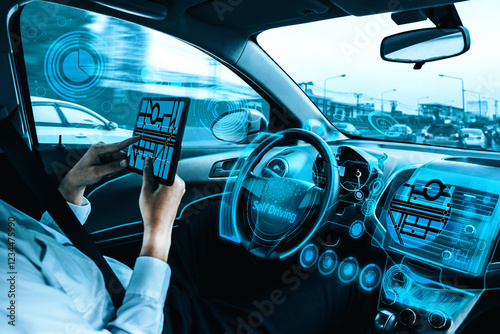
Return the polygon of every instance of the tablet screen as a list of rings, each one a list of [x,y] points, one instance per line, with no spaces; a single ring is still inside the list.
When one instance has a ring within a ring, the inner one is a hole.
[[[175,176],[186,121],[187,111],[189,107],[189,99],[185,98],[143,98],[141,102],[136,123],[134,130],[134,136],[141,136],[140,140],[131,146],[129,153],[129,169],[142,174],[145,156],[150,156],[152,160],[154,175],[158,182],[169,185],[173,183]]]

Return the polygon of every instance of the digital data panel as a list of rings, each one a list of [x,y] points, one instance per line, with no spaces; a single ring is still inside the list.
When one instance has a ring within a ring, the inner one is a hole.
[[[419,180],[415,180],[412,184],[406,183],[399,188],[391,201],[387,214],[389,230],[393,239],[400,245],[409,248],[416,248],[424,246],[435,241],[448,224],[452,205],[451,200],[455,187],[449,187],[445,185],[438,179],[434,179],[426,182]]]
[[[499,196],[493,184],[486,186],[481,189],[476,185],[480,184],[477,177],[472,177],[449,174],[445,177],[436,178],[437,173],[431,170],[421,169],[416,171],[411,178],[395,190],[384,207],[381,218],[385,225],[389,236],[386,240],[385,246],[390,249],[452,269],[475,275],[479,275],[485,267],[488,257],[494,246],[499,227],[498,221],[494,218],[499,215],[496,210]]]
[[[141,136],[141,139],[130,148],[129,156],[130,154],[129,168],[137,172],[142,173],[145,157],[150,156],[152,160],[154,174],[160,182],[171,185],[174,179],[185,125],[187,112],[189,105],[189,99],[181,98],[147,98],[142,100],[137,119],[136,125],[134,131],[134,136]]]

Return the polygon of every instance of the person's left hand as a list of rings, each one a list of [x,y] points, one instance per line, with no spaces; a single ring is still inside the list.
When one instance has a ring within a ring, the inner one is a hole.
[[[110,144],[106,144],[99,142],[93,145],[78,162],[67,174],[63,179],[59,187],[59,191],[67,201],[77,205],[81,205],[86,186],[94,184],[98,182],[104,177],[117,172],[127,167],[126,153],[122,152],[121,150],[138,141],[141,136],[136,136],[117,143]]]

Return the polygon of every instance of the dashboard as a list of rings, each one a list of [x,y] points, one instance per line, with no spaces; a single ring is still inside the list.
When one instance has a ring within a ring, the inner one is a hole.
[[[364,311],[366,321],[373,322],[373,333],[468,333],[477,314],[498,306],[500,298],[500,252],[497,247],[500,223],[500,164],[493,154],[452,149],[429,149],[416,145],[349,140],[348,145],[341,141],[328,143],[336,162],[338,179],[338,196],[315,235],[308,239],[292,257],[309,275],[315,271],[332,279],[332,283],[358,288],[358,294],[374,300],[375,306],[367,305]],[[283,178],[299,180],[304,187],[324,188],[326,180],[324,161],[315,149],[306,144],[286,147],[278,147],[269,152],[256,167],[256,175],[272,173]],[[141,182],[136,174],[117,179],[90,195],[94,205],[105,201],[111,191],[128,186],[138,190],[133,197],[132,191],[118,192],[131,197],[122,205],[132,207],[136,202]],[[284,209],[283,201],[273,209],[251,201],[251,208],[261,217],[264,212],[281,217],[280,223],[295,227],[300,215]],[[128,224],[116,229],[107,228],[96,221],[96,236],[114,240],[120,232],[131,237],[139,233],[134,224]],[[233,226],[220,220],[219,236],[235,244],[240,242]],[[181,212],[188,213],[203,207],[207,198],[193,199],[181,208]],[[206,157],[181,161],[183,171],[189,170],[185,164],[193,165],[193,175],[201,175],[197,163]],[[106,221],[113,225],[113,219],[126,222],[126,217],[117,217],[115,209]],[[221,198],[224,206],[224,196],[218,193],[226,190],[221,186],[214,189],[213,199]],[[233,161],[232,166],[238,166],[234,154],[227,154],[224,161]],[[208,175],[212,167],[211,162],[204,171]],[[465,151],[468,157],[456,157]],[[125,208],[118,213],[129,214]],[[90,216],[90,227],[94,224]]]
[[[498,241],[500,211],[498,204],[500,193],[500,175],[497,161],[488,159],[466,158],[421,154],[418,160],[408,164],[408,157],[397,158],[389,152],[390,159],[384,153],[374,152],[377,159],[365,151],[355,149],[362,152],[365,166],[377,166],[378,176],[360,188],[370,194],[364,201],[374,201],[374,214],[365,216],[363,224],[374,233],[370,235],[371,246],[383,252],[387,259],[383,271],[375,327],[381,333],[399,332],[418,333],[456,333],[466,321],[468,315],[478,302],[482,295],[500,287],[495,261],[495,253]],[[345,178],[346,182],[353,182],[352,176],[363,162],[350,158],[339,160],[339,166],[350,163],[351,171]]]
[[[375,333],[455,333],[468,321],[468,314],[479,302],[482,296],[500,288],[500,256],[496,254],[499,231],[500,167],[495,159],[473,158],[456,158],[451,155],[421,152],[406,157],[396,146],[373,144],[369,147],[330,144],[336,160],[339,181],[338,198],[319,234],[327,235],[304,244],[299,256],[300,264],[307,270],[317,269],[322,275],[337,275],[339,284],[356,284],[363,292],[378,295],[377,310],[373,328]],[[326,181],[324,162],[321,156],[306,147],[296,146],[271,153],[272,157],[261,164],[281,177],[306,180],[323,189]]]

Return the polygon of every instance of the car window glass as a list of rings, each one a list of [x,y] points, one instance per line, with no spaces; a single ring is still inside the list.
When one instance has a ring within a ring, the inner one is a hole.
[[[50,101],[64,111],[70,125],[63,137],[63,143],[82,143],[89,144],[99,141],[110,142],[131,136],[136,119],[141,99],[153,97],[186,97],[191,99],[182,147],[221,146],[232,149],[233,144],[216,139],[211,132],[211,126],[217,118],[224,114],[243,109],[254,109],[269,119],[269,104],[237,75],[220,62],[185,42],[151,29],[103,15],[48,2],[33,1],[27,4],[21,14],[21,33],[27,81],[32,102],[38,100]],[[60,105],[67,102],[87,108],[103,117],[108,122],[114,122],[117,126],[94,127],[95,119],[74,110],[63,109]],[[46,124],[36,124],[39,143],[51,143],[58,135],[42,128]]]
[[[425,63],[421,69],[415,70],[413,64],[404,64],[385,61],[380,57],[380,46],[385,37],[407,31],[437,26],[430,20],[398,25],[394,21],[389,12],[364,16],[348,16],[267,30],[257,36],[258,43],[290,76],[331,123],[335,126],[340,122],[352,124],[360,137],[464,148],[464,142],[459,135],[453,140],[433,138],[426,131],[426,127],[436,124],[443,125],[453,125],[459,128],[480,128],[485,132],[487,150],[500,151],[500,116],[499,112],[500,98],[499,80],[500,70],[498,64],[500,49],[497,44],[499,29],[495,24],[500,7],[500,0],[476,0],[459,2],[454,5],[463,24],[469,30],[471,43],[469,51],[457,57]],[[411,135],[400,135],[391,127],[396,124],[408,125],[412,130]],[[353,131],[343,127],[338,130],[350,136]],[[452,132],[448,127],[447,133]]]
[[[62,122],[56,110],[53,106],[47,105],[34,105],[33,109],[35,124],[38,125],[61,126],[62,126]]]
[[[65,117],[70,126],[74,126],[76,127],[80,126],[89,127],[95,127],[104,126],[105,123],[90,114],[80,110],[72,108],[64,107],[59,107]]]

